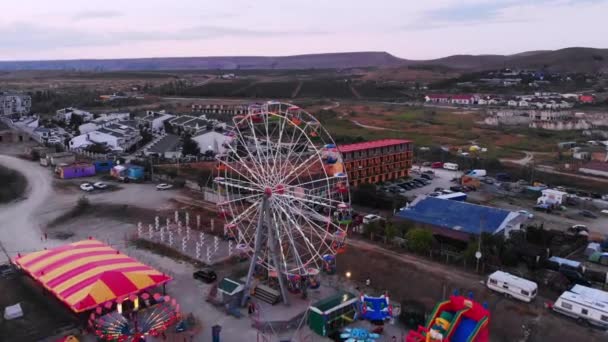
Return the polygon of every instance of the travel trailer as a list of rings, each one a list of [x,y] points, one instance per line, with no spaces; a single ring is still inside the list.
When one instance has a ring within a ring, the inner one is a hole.
[[[563,293],[554,304],[552,308],[555,311],[576,319],[582,322],[586,322],[600,327],[608,329],[608,292],[603,291],[579,285],[575,285],[572,289]]]
[[[501,271],[496,271],[489,276],[486,284],[489,289],[526,302],[531,302],[536,297],[538,288],[536,283],[526,279]]]

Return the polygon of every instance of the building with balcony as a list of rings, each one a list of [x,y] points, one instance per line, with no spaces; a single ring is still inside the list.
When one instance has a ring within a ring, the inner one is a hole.
[[[345,169],[348,175],[349,181],[351,186],[368,183],[372,184],[396,179],[408,176],[408,170],[412,167],[413,149],[413,144],[411,140],[391,139],[386,139],[374,141],[337,146],[340,152],[344,161]]]
[[[25,114],[29,113],[31,109],[31,98],[29,95],[21,94],[6,93],[0,92],[0,115]]]

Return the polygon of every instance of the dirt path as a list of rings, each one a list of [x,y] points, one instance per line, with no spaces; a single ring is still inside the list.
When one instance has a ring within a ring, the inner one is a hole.
[[[452,267],[418,257],[410,255],[398,253],[381,247],[377,245],[361,240],[349,239],[347,244],[365,250],[370,250],[394,259],[402,263],[408,264],[417,268],[423,269],[427,272],[439,275],[453,281],[469,283],[475,280],[481,281],[483,278],[479,276],[456,269]]]
[[[39,227],[40,222],[35,219],[35,214],[50,198],[52,194],[52,179],[48,170],[33,163],[12,156],[0,155],[0,163],[6,167],[21,172],[24,176],[28,183],[26,191],[24,195],[25,200],[13,203],[0,207],[0,240],[9,252],[23,250],[38,250],[43,248],[41,240],[41,233]],[[0,260],[3,260],[4,256],[0,256]]]
[[[332,105],[325,106],[321,109],[326,110],[331,110],[339,107],[340,106],[340,102],[336,101],[331,104]]]
[[[361,123],[355,120],[350,120],[351,122],[357,126],[368,129],[376,130],[387,131],[401,132],[401,130],[394,129],[382,127],[367,125]]]
[[[505,162],[524,166],[528,164],[533,161],[534,157],[533,153],[527,151],[523,151],[524,154],[525,152],[525,157],[516,160],[512,159],[501,159],[500,162]]]

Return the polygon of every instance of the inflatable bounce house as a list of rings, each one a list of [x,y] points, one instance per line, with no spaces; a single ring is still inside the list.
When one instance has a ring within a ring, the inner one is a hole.
[[[390,303],[387,293],[379,297],[373,297],[361,294],[359,300],[359,314],[358,318],[374,322],[383,322],[392,318],[392,306]]]
[[[407,336],[405,342],[489,342],[489,326],[490,314],[486,306],[472,300],[472,293],[469,294],[469,299],[456,293],[447,300],[437,304],[430,316],[425,328],[421,326],[416,330],[411,330]]]

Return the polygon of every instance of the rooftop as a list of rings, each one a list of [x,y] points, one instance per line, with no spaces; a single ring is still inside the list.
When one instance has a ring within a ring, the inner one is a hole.
[[[321,300],[311,305],[323,313],[346,302],[356,297],[352,294],[347,292],[341,292]]]
[[[342,153],[357,151],[375,148],[380,148],[384,147],[397,145],[402,144],[409,143],[413,142],[411,140],[395,139],[382,139],[384,140],[379,140],[367,142],[357,143],[345,145],[339,145],[338,150]]]
[[[599,171],[608,172],[608,163],[604,162],[595,161],[591,161],[591,162],[585,164],[580,167],[582,168]]]
[[[420,197],[415,200],[411,206],[397,212],[396,217],[424,224],[447,229],[451,231],[463,232],[471,234],[478,234],[481,232],[495,234],[503,228],[503,224],[511,212],[506,210],[446,199],[442,199],[431,197]]]
[[[154,145],[150,147],[149,151],[155,153],[163,153],[169,151],[176,151],[178,146],[180,142],[180,138],[176,135],[168,134],[155,143]]]

